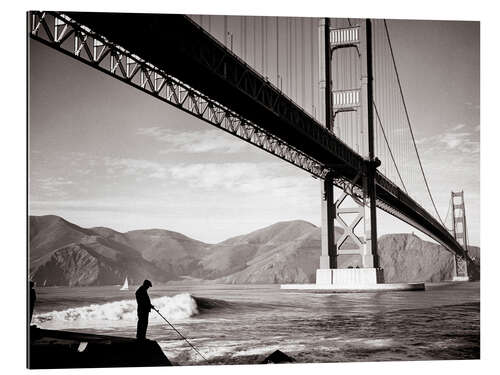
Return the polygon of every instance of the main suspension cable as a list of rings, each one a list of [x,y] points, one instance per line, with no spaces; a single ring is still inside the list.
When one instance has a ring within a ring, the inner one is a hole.
[[[386,20],[384,18],[384,25],[389,46],[392,60],[402,101],[410,133],[417,158],[423,177],[426,187],[428,193],[433,206],[439,220],[444,227],[445,225],[440,216],[434,201],[422,164],[416,144],[410,120],[406,104],[404,97],[399,75],[396,64],[391,41],[388,29]]]

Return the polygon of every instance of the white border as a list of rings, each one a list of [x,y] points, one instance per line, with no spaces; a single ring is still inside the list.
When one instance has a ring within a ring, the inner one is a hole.
[[[228,374],[237,371],[248,375],[256,371],[268,373],[279,371],[297,373],[312,371],[323,373],[330,372],[384,374],[430,374],[454,371],[458,373],[492,373],[494,367],[498,367],[496,344],[498,334],[498,312],[496,266],[500,264],[498,244],[495,237],[498,227],[496,217],[500,211],[498,205],[498,156],[496,143],[500,141],[498,113],[498,50],[499,24],[494,2],[480,1],[438,1],[434,0],[402,1],[359,0],[355,1],[332,1],[308,0],[304,2],[257,0],[238,2],[227,0],[192,0],[152,2],[87,0],[81,4],[59,0],[17,1],[3,4],[1,29],[2,41],[2,105],[1,182],[2,211],[0,215],[2,232],[2,268],[0,273],[3,299],[1,317],[2,331],[0,349],[2,370],[9,374],[25,372],[25,334],[26,196],[26,128],[25,124],[26,104],[26,37],[25,12],[30,9],[108,11],[163,13],[228,14],[299,16],[319,16],[430,19],[481,20],[481,106],[481,238],[482,256],[481,335],[481,361],[451,361],[356,363],[311,365],[186,367],[171,369],[159,368],[155,369],[51,370],[50,374],[134,373],[141,371],[158,374],[168,371],[177,374],[203,373],[208,374]],[[45,370],[36,374],[46,374]]]

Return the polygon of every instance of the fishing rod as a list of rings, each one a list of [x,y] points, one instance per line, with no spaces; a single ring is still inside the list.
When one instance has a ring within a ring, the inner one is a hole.
[[[198,354],[206,361],[208,361],[193,345],[189,342],[187,338],[182,335],[164,316],[159,312],[159,310],[154,307],[152,307],[160,316],[161,317],[169,324],[172,329],[176,331],[179,335],[181,337],[191,346],[194,351]]]

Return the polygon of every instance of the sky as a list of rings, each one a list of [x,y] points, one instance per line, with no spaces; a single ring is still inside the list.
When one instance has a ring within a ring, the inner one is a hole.
[[[199,240],[213,243],[269,225],[278,221],[300,219],[320,225],[320,182],[301,170],[224,132],[37,42],[30,40],[29,147],[29,213],[34,215],[55,214],[83,227],[104,226],[121,231],[136,229],[159,228],[177,231]],[[393,44],[413,128],[424,167],[440,213],[445,217],[451,190],[464,190],[471,244],[479,243],[479,23],[465,22],[389,21]],[[417,231],[379,210],[378,234]]]

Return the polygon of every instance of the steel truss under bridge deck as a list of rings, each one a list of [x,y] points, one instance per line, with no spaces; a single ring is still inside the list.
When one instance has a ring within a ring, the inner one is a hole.
[[[335,171],[335,185],[358,195],[363,185],[357,175],[367,173],[367,161],[351,149],[284,95],[281,91],[186,16],[179,15],[57,12],[29,12],[29,36],[39,41],[160,99],[267,151],[323,179],[329,169]],[[378,207],[429,235],[450,251],[468,258],[462,247],[445,228],[414,200],[378,171],[376,177]],[[66,47],[68,39],[72,41],[71,48]],[[111,63],[103,64],[109,56]]]

